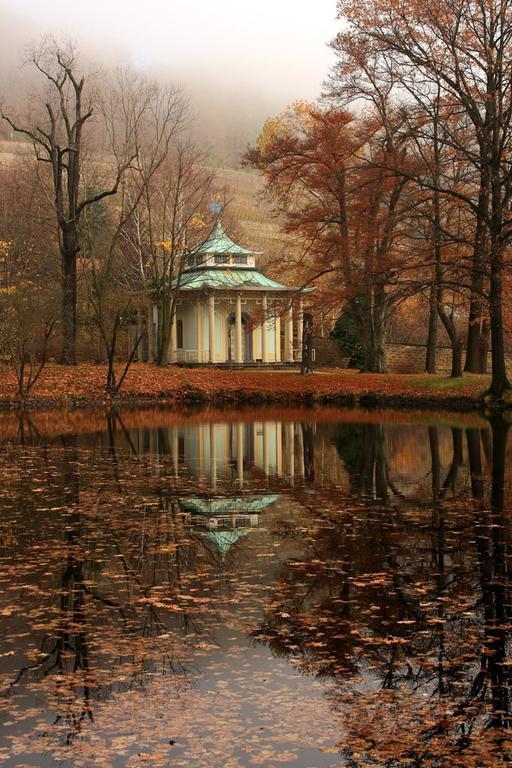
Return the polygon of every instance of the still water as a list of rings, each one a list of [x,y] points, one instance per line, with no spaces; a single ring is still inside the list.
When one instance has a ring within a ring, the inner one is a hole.
[[[512,610],[510,590],[510,465],[506,424],[474,416],[267,409],[263,411],[176,413],[164,410],[128,411],[106,417],[100,413],[36,414],[30,419],[0,418],[0,766],[49,766],[268,768],[501,766],[512,761],[510,698]]]

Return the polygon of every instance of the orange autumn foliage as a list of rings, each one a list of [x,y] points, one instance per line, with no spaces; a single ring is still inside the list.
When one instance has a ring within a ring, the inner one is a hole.
[[[130,368],[119,400],[160,400],[186,403],[196,399],[204,402],[222,399],[233,401],[251,400],[251,396],[261,396],[270,401],[283,402],[303,400],[309,397],[323,399],[371,394],[381,396],[425,397],[445,400],[451,396],[471,399],[476,398],[483,392],[488,381],[487,377],[469,376],[459,383],[456,390],[446,385],[450,380],[441,377],[435,378],[414,374],[364,374],[349,370],[330,372],[318,372],[307,380],[296,371],[232,371],[224,369],[206,368],[187,369],[174,367],[162,368],[147,364],[135,364]],[[75,367],[66,367],[50,364],[44,370],[33,390],[31,399],[34,404],[47,405],[86,404],[92,402],[112,402],[104,390],[105,366],[85,363]],[[0,368],[0,403],[15,405],[16,387],[12,371],[5,366]]]

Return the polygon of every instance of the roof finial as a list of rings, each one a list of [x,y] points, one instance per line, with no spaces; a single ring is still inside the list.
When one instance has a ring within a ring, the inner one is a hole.
[[[223,204],[217,201],[216,202],[212,202],[210,205],[210,210],[219,218],[223,210]]]

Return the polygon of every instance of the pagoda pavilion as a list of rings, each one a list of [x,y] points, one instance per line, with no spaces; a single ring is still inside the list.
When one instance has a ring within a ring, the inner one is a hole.
[[[302,289],[288,286],[270,279],[256,268],[256,259],[261,253],[242,247],[228,237],[219,218],[209,236],[193,253],[186,255],[184,268],[176,287],[176,309],[171,331],[169,360],[174,364],[208,364],[262,365],[290,364],[300,359],[303,322]]]

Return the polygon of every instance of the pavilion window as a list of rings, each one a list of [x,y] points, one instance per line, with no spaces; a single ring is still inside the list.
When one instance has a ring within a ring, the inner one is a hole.
[[[214,259],[216,264],[229,264],[230,262],[230,255],[227,253],[223,254],[215,254],[215,255]]]
[[[243,254],[235,254],[233,257],[233,263],[235,264],[246,265],[247,263],[247,256]]]
[[[196,265],[199,266],[200,266],[206,263],[206,255],[204,254],[198,254],[196,257]]]

